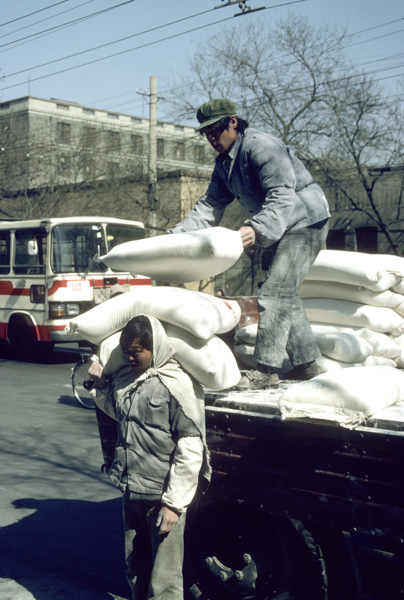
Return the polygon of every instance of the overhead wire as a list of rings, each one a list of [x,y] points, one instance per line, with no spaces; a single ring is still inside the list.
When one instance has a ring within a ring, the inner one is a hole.
[[[0,23],[0,27],[2,27],[18,21],[33,15],[47,10],[56,6],[64,3],[69,1],[71,0],[60,0],[59,2],[43,8],[21,16],[4,23]]]

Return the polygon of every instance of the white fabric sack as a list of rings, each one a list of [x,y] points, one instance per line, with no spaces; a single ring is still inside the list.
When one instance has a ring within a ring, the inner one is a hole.
[[[177,284],[195,281],[214,276],[223,272],[237,262],[243,252],[243,248],[240,233],[221,227],[215,227],[191,232],[168,234],[124,243],[116,246],[107,254],[101,257],[102,261],[111,268],[143,275],[169,283]]]
[[[235,334],[235,342],[238,343],[255,344],[257,335],[258,324],[257,323],[251,324],[244,327],[238,329]]]
[[[215,336],[206,341],[200,339],[183,329],[168,323],[164,324],[167,335],[175,350],[175,357],[184,369],[203,385],[208,388],[214,390],[221,390],[230,388],[234,386],[239,382],[241,375],[234,355],[228,345],[221,339]]]
[[[334,250],[322,250],[311,267],[305,279],[307,280],[326,281],[331,281],[365,287],[375,291],[385,291],[401,281],[404,276],[403,262],[395,260],[400,257],[385,255],[372,255],[364,253]]]
[[[387,358],[369,355],[364,362],[350,363],[340,361],[323,356],[318,360],[325,372],[342,369],[343,368],[359,367],[374,366],[387,366],[393,368],[398,367],[395,361]]]
[[[217,333],[223,333],[231,330],[238,324],[241,312],[239,304],[235,301],[219,298],[200,292],[179,288],[161,286],[140,288],[134,293],[122,294],[103,303],[83,314],[70,320],[64,331],[69,332],[77,332],[85,339],[95,344],[99,344],[105,338],[122,329],[131,318],[139,314],[146,314],[181,327],[200,338],[207,340]]]
[[[365,361],[367,357],[371,355],[373,350],[372,346],[364,339],[352,333],[340,332],[321,334],[315,338],[322,355],[326,356],[333,359],[348,363],[355,363]]]
[[[328,333],[342,332],[351,333],[357,333],[362,327],[350,327],[346,326],[327,323],[310,322],[311,328],[315,337]]]
[[[400,356],[400,348],[394,338],[389,337],[387,334],[373,331],[367,328],[363,328],[354,333],[356,335],[361,337],[365,340],[372,346],[372,355],[395,360],[396,358]]]
[[[233,350],[236,357],[248,368],[255,369],[257,365],[257,361],[254,357],[255,345],[245,344],[239,344],[234,346]]]
[[[228,346],[219,338],[214,336],[207,341],[201,340],[183,329],[166,323],[165,327],[167,335],[175,351],[175,358],[185,370],[204,386],[214,390],[226,389],[235,386],[238,382],[241,376],[235,357]],[[122,367],[131,363],[122,352],[119,342],[121,332],[120,330],[102,342],[99,349],[99,359],[104,368],[105,376],[115,373]]]
[[[326,298],[346,300],[373,306],[388,307],[393,309],[404,317],[404,296],[389,290],[381,292],[376,292],[360,286],[344,284],[343,283],[324,281],[304,281],[299,290],[299,295],[303,298]]]
[[[404,333],[404,318],[399,315],[390,308],[370,306],[343,300],[319,299],[304,299],[302,302],[306,312],[309,321],[349,326],[366,327],[375,331],[386,332],[400,332]]]
[[[378,411],[404,400],[404,373],[394,368],[382,366],[354,367],[343,369],[337,372],[327,372],[311,380],[289,389],[281,396],[279,403],[283,419],[298,418],[306,417],[333,421],[349,427],[355,427]]]

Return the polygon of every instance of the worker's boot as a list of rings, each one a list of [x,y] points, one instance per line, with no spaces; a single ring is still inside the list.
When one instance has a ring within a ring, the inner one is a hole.
[[[324,373],[324,369],[315,361],[295,366],[291,371],[285,373],[281,378],[285,380],[298,381],[307,381],[315,377]]]
[[[259,365],[258,369],[247,371],[242,376],[238,384],[232,389],[239,390],[255,390],[273,388],[277,388],[279,385],[279,376],[276,369],[263,365]]]

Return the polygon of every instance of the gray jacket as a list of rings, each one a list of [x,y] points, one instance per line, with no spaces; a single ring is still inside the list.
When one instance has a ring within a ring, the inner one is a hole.
[[[298,229],[326,220],[330,215],[327,201],[322,190],[313,180],[312,176],[303,164],[281,140],[271,135],[248,127],[243,134],[238,134],[236,142],[227,156],[218,155],[208,190],[197,202],[194,208],[184,220],[168,231],[173,233],[196,230],[219,225],[226,207],[236,198],[245,209],[253,216],[243,224],[253,226],[256,233],[256,243],[263,247],[268,247],[280,240],[286,231]]]

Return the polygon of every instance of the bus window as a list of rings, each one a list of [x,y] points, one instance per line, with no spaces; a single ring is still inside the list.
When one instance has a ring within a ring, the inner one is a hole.
[[[104,272],[108,269],[102,262],[98,261],[92,262],[96,255],[102,255],[106,253],[105,241],[102,226],[89,224],[73,224],[75,225],[62,224],[54,227],[52,231],[52,269],[54,273],[71,273],[84,272],[90,268],[90,271],[99,273]]]
[[[8,274],[10,271],[10,233],[4,231],[0,233],[0,274]]]
[[[113,247],[126,242],[140,239],[144,238],[145,233],[143,228],[125,225],[113,224],[107,224],[106,228],[107,234],[108,248],[109,252]]]
[[[114,247],[118,245],[123,243],[140,239],[143,239],[145,234],[144,229],[141,227],[132,226],[128,225],[112,224],[107,224],[106,228],[107,236],[108,250],[110,250]],[[119,272],[119,270],[115,269],[110,269],[115,272]]]
[[[22,229],[15,232],[15,247],[14,274],[44,274],[46,261],[47,235],[45,230]],[[31,250],[35,247],[36,251]]]

